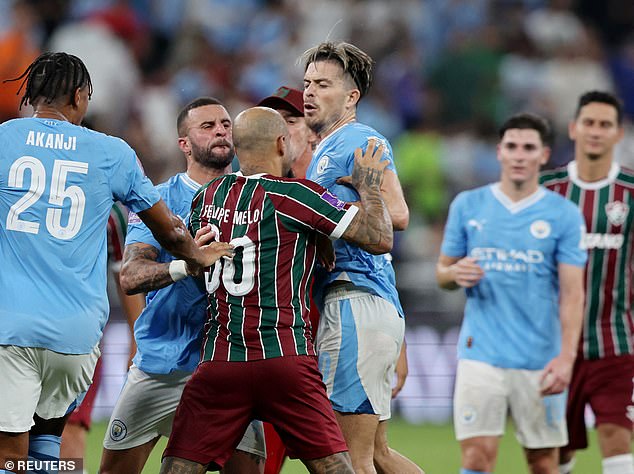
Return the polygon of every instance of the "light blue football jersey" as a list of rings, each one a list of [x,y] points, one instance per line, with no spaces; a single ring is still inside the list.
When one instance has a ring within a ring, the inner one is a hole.
[[[0,273],[0,344],[46,348],[57,352],[75,354],[90,353],[100,339],[109,311],[106,289],[107,265],[106,225],[113,202],[118,200],[136,212],[148,209],[160,199],[152,184],[144,175],[134,152],[123,140],[105,135],[68,122],[51,119],[22,118],[0,124],[0,259],[2,266]]]
[[[387,168],[396,173],[391,146],[388,141],[373,128],[353,121],[343,126],[325,138],[316,149],[307,171],[307,178],[323,186],[342,200],[352,202],[360,200],[359,195],[353,188],[335,183],[338,178],[351,175],[354,163],[354,149],[359,148],[366,149],[369,138],[375,138],[387,146],[382,157],[391,161]],[[327,272],[319,266],[315,274],[315,300],[319,306],[323,306],[323,291],[326,286],[336,280],[349,281],[391,302],[396,307],[399,314],[404,316],[396,288],[395,276],[390,254],[373,255],[341,239],[334,242],[336,260],[334,272]]]
[[[149,292],[146,298],[146,307],[136,321],[134,329],[137,351],[133,361],[144,373],[165,374],[175,371],[193,371],[199,361],[207,303],[206,293],[203,283],[191,277],[187,277],[161,289]],[[168,207],[188,225],[192,198],[200,186],[183,172],[172,177],[156,187]],[[173,261],[174,257],[159,245],[148,228],[135,216],[131,214],[128,225],[126,244],[142,243],[151,245],[160,250],[157,262],[163,263]]]
[[[458,357],[482,361],[498,367],[533,370],[543,369],[547,362],[559,354],[561,346],[561,331],[559,315],[559,287],[558,264],[562,263],[584,267],[588,253],[582,248],[581,241],[585,226],[579,209],[565,198],[542,187],[534,194],[518,202],[513,202],[500,191],[498,183],[458,194],[451,205],[441,250],[443,254],[452,257],[470,256],[477,259],[486,274],[474,288],[466,289],[467,301],[458,344]]]

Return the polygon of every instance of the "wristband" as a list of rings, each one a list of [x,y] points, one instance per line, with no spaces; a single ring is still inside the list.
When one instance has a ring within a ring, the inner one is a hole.
[[[187,277],[188,275],[186,268],[186,262],[183,260],[172,260],[169,265],[169,272],[170,276],[174,282],[181,280]]]

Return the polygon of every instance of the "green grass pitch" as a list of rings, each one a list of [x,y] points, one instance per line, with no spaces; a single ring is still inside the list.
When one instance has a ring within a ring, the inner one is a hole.
[[[390,445],[414,461],[424,469],[427,474],[459,474],[460,458],[459,447],[453,436],[453,428],[448,425],[413,425],[398,419],[390,421],[389,435]],[[515,439],[512,427],[509,427],[501,442],[495,474],[527,474],[522,451]],[[595,435],[591,430],[590,435],[590,448],[578,454],[578,459],[574,474],[596,474],[601,472],[601,463]],[[86,457],[88,473],[96,474],[101,453],[101,446],[106,426],[104,422],[94,423],[88,438],[88,445]],[[159,473],[160,457],[165,445],[163,439],[154,450],[143,472],[154,474]],[[282,474],[306,473],[307,471],[301,462],[288,460],[284,466]]]

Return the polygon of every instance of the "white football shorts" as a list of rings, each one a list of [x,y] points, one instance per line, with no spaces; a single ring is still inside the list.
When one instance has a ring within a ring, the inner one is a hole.
[[[405,322],[391,303],[380,297],[367,292],[355,289],[353,285],[344,285],[329,291],[326,295],[324,309],[320,316],[316,345],[319,361],[319,366],[333,409],[342,413],[369,414],[378,414],[381,421],[391,417],[391,395],[395,368],[404,337]]]
[[[97,345],[90,354],[63,354],[42,348],[22,347],[10,345],[0,345],[0,374],[2,374],[2,403],[0,403],[0,431],[20,433],[29,431],[34,423],[33,418],[34,414],[45,420],[63,417],[73,405],[81,400],[90,386],[100,351]]]
[[[540,395],[539,382],[542,371],[499,368],[480,361],[462,359],[458,361],[454,398],[454,426],[458,441],[479,436],[502,436],[505,430],[507,412],[511,415],[515,426],[516,437],[522,446],[529,449],[547,448],[565,446],[568,441],[565,416],[566,408],[567,392],[544,397]]]
[[[159,436],[169,437],[175,413],[186,383],[192,374],[179,373],[175,374],[147,374],[133,364],[129,370],[126,380],[112,413],[105,436],[103,446],[110,450],[122,450],[136,447],[146,443]],[[253,420],[247,429],[237,449],[265,458],[266,454],[263,426],[260,421]]]

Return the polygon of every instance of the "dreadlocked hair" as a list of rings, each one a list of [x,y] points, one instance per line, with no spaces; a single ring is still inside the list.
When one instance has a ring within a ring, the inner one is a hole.
[[[42,99],[47,104],[69,96],[74,103],[73,94],[77,88],[88,87],[89,98],[93,91],[90,75],[84,63],[76,56],[62,52],[40,54],[18,78],[4,80],[3,82],[23,81],[16,95],[24,89],[24,94],[21,99],[20,110],[23,105],[32,104]]]
[[[369,90],[372,83],[372,79],[373,59],[366,53],[356,46],[346,42],[324,42],[306,51],[302,56],[305,71],[311,63],[319,61],[335,61],[339,63],[343,69],[344,73],[350,76],[359,90],[362,97],[366,95]]]

